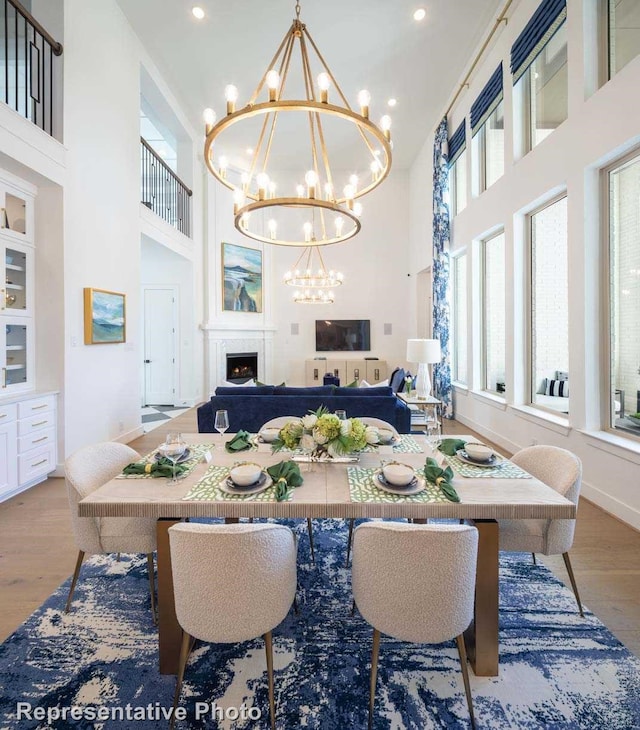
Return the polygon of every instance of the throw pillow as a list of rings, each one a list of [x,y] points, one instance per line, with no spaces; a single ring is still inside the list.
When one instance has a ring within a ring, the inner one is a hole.
[[[254,382],[255,385],[259,387],[263,387],[269,385],[258,381],[257,378]],[[276,387],[282,387],[286,386],[286,382],[285,381],[284,381],[277,386],[273,386]]]
[[[545,395],[560,397],[569,397],[569,380],[549,380],[546,388]]]
[[[223,381],[221,384],[222,387],[255,387],[257,383],[253,380],[249,380],[244,383],[236,383],[228,381]]]
[[[343,387],[356,388],[358,387],[358,379],[355,379],[354,381],[350,383]]]
[[[364,388],[371,387],[369,383],[365,380],[363,378],[360,382],[358,387],[360,388]]]
[[[545,379],[542,379],[536,393],[542,395],[546,394],[547,387],[548,383],[548,378],[543,378]]]

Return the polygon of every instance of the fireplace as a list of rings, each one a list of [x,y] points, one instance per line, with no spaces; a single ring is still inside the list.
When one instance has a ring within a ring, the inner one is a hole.
[[[258,369],[257,365],[258,357],[258,352],[250,352],[248,353],[235,353],[226,355],[226,380],[230,382],[241,384],[258,377]]]

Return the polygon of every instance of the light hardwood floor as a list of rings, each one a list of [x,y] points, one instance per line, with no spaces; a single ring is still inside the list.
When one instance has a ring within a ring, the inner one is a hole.
[[[0,616],[0,642],[8,636],[72,573],[77,554],[72,534],[65,485],[61,478],[48,480],[0,505],[0,592],[2,596]],[[640,656],[640,534],[582,498],[580,504],[574,544],[571,555],[576,577],[583,601],[629,649]],[[129,444],[141,453],[146,453],[156,447],[170,429],[187,433],[197,431],[195,409],[186,412]],[[561,557],[541,558],[563,582],[569,584]],[[450,421],[446,426],[447,434],[468,433],[469,429]]]

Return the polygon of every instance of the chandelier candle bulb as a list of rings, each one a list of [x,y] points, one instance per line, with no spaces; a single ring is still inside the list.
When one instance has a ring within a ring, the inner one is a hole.
[[[276,190],[277,186],[275,182],[274,181],[270,181],[268,186],[269,192],[269,197],[273,200],[276,196]]]
[[[344,219],[341,217],[337,217],[335,220],[336,235],[339,237],[342,235],[342,231],[344,223]]]
[[[312,224],[308,221],[304,224],[303,228],[304,232],[305,242],[309,242],[311,241],[312,229]]]
[[[208,136],[216,122],[216,114],[212,108],[206,108],[203,113],[203,117],[205,124],[205,132]]]
[[[304,198],[304,186],[300,184],[296,186],[297,197],[300,198]]]
[[[235,112],[235,106],[238,96],[238,90],[236,86],[230,84],[225,87],[225,97],[227,104],[227,114],[231,114]]]
[[[223,179],[226,178],[227,173],[228,161],[226,157],[225,156],[221,156],[219,162],[220,174]]]
[[[368,119],[369,115],[369,105],[371,100],[371,96],[368,91],[363,89],[358,94],[358,102],[360,106],[362,116]]]
[[[380,126],[387,140],[390,140],[391,135],[390,130],[392,121],[390,115],[384,115],[380,121]]]
[[[280,75],[275,69],[271,69],[266,75],[266,81],[269,92],[269,101],[274,103],[277,99],[277,90],[280,83]]]
[[[234,201],[234,216],[238,211],[242,206],[243,207],[245,196],[243,192],[239,190],[236,190],[233,195]]]
[[[248,191],[249,186],[251,178],[250,177],[248,173],[244,172],[241,175],[241,181],[243,192],[246,194]]]
[[[314,170],[309,170],[305,176],[305,181],[307,185],[307,197],[313,200],[316,196],[316,188],[318,181],[318,177]]]
[[[256,180],[258,187],[258,196],[259,200],[264,200],[266,196],[266,192],[268,188],[269,184],[269,178],[267,174],[263,172],[257,176]]]
[[[321,72],[317,78],[317,83],[320,90],[320,99],[321,103],[328,103],[328,92],[331,83],[329,75],[325,72]]]
[[[270,219],[268,222],[268,227],[271,240],[275,240],[276,236],[277,228],[277,223],[274,219]]]
[[[333,196],[333,189],[331,183],[327,182],[324,187],[326,200],[328,201],[332,200]]]
[[[353,186],[354,192],[354,196],[357,192],[359,180],[358,176],[356,174],[352,174],[349,179],[349,183]]]

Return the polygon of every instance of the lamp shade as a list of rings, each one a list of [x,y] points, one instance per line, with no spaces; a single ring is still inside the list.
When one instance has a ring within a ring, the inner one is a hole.
[[[437,363],[441,361],[441,349],[439,340],[435,339],[409,339],[407,342],[407,351],[406,358],[408,362],[419,363]]]

